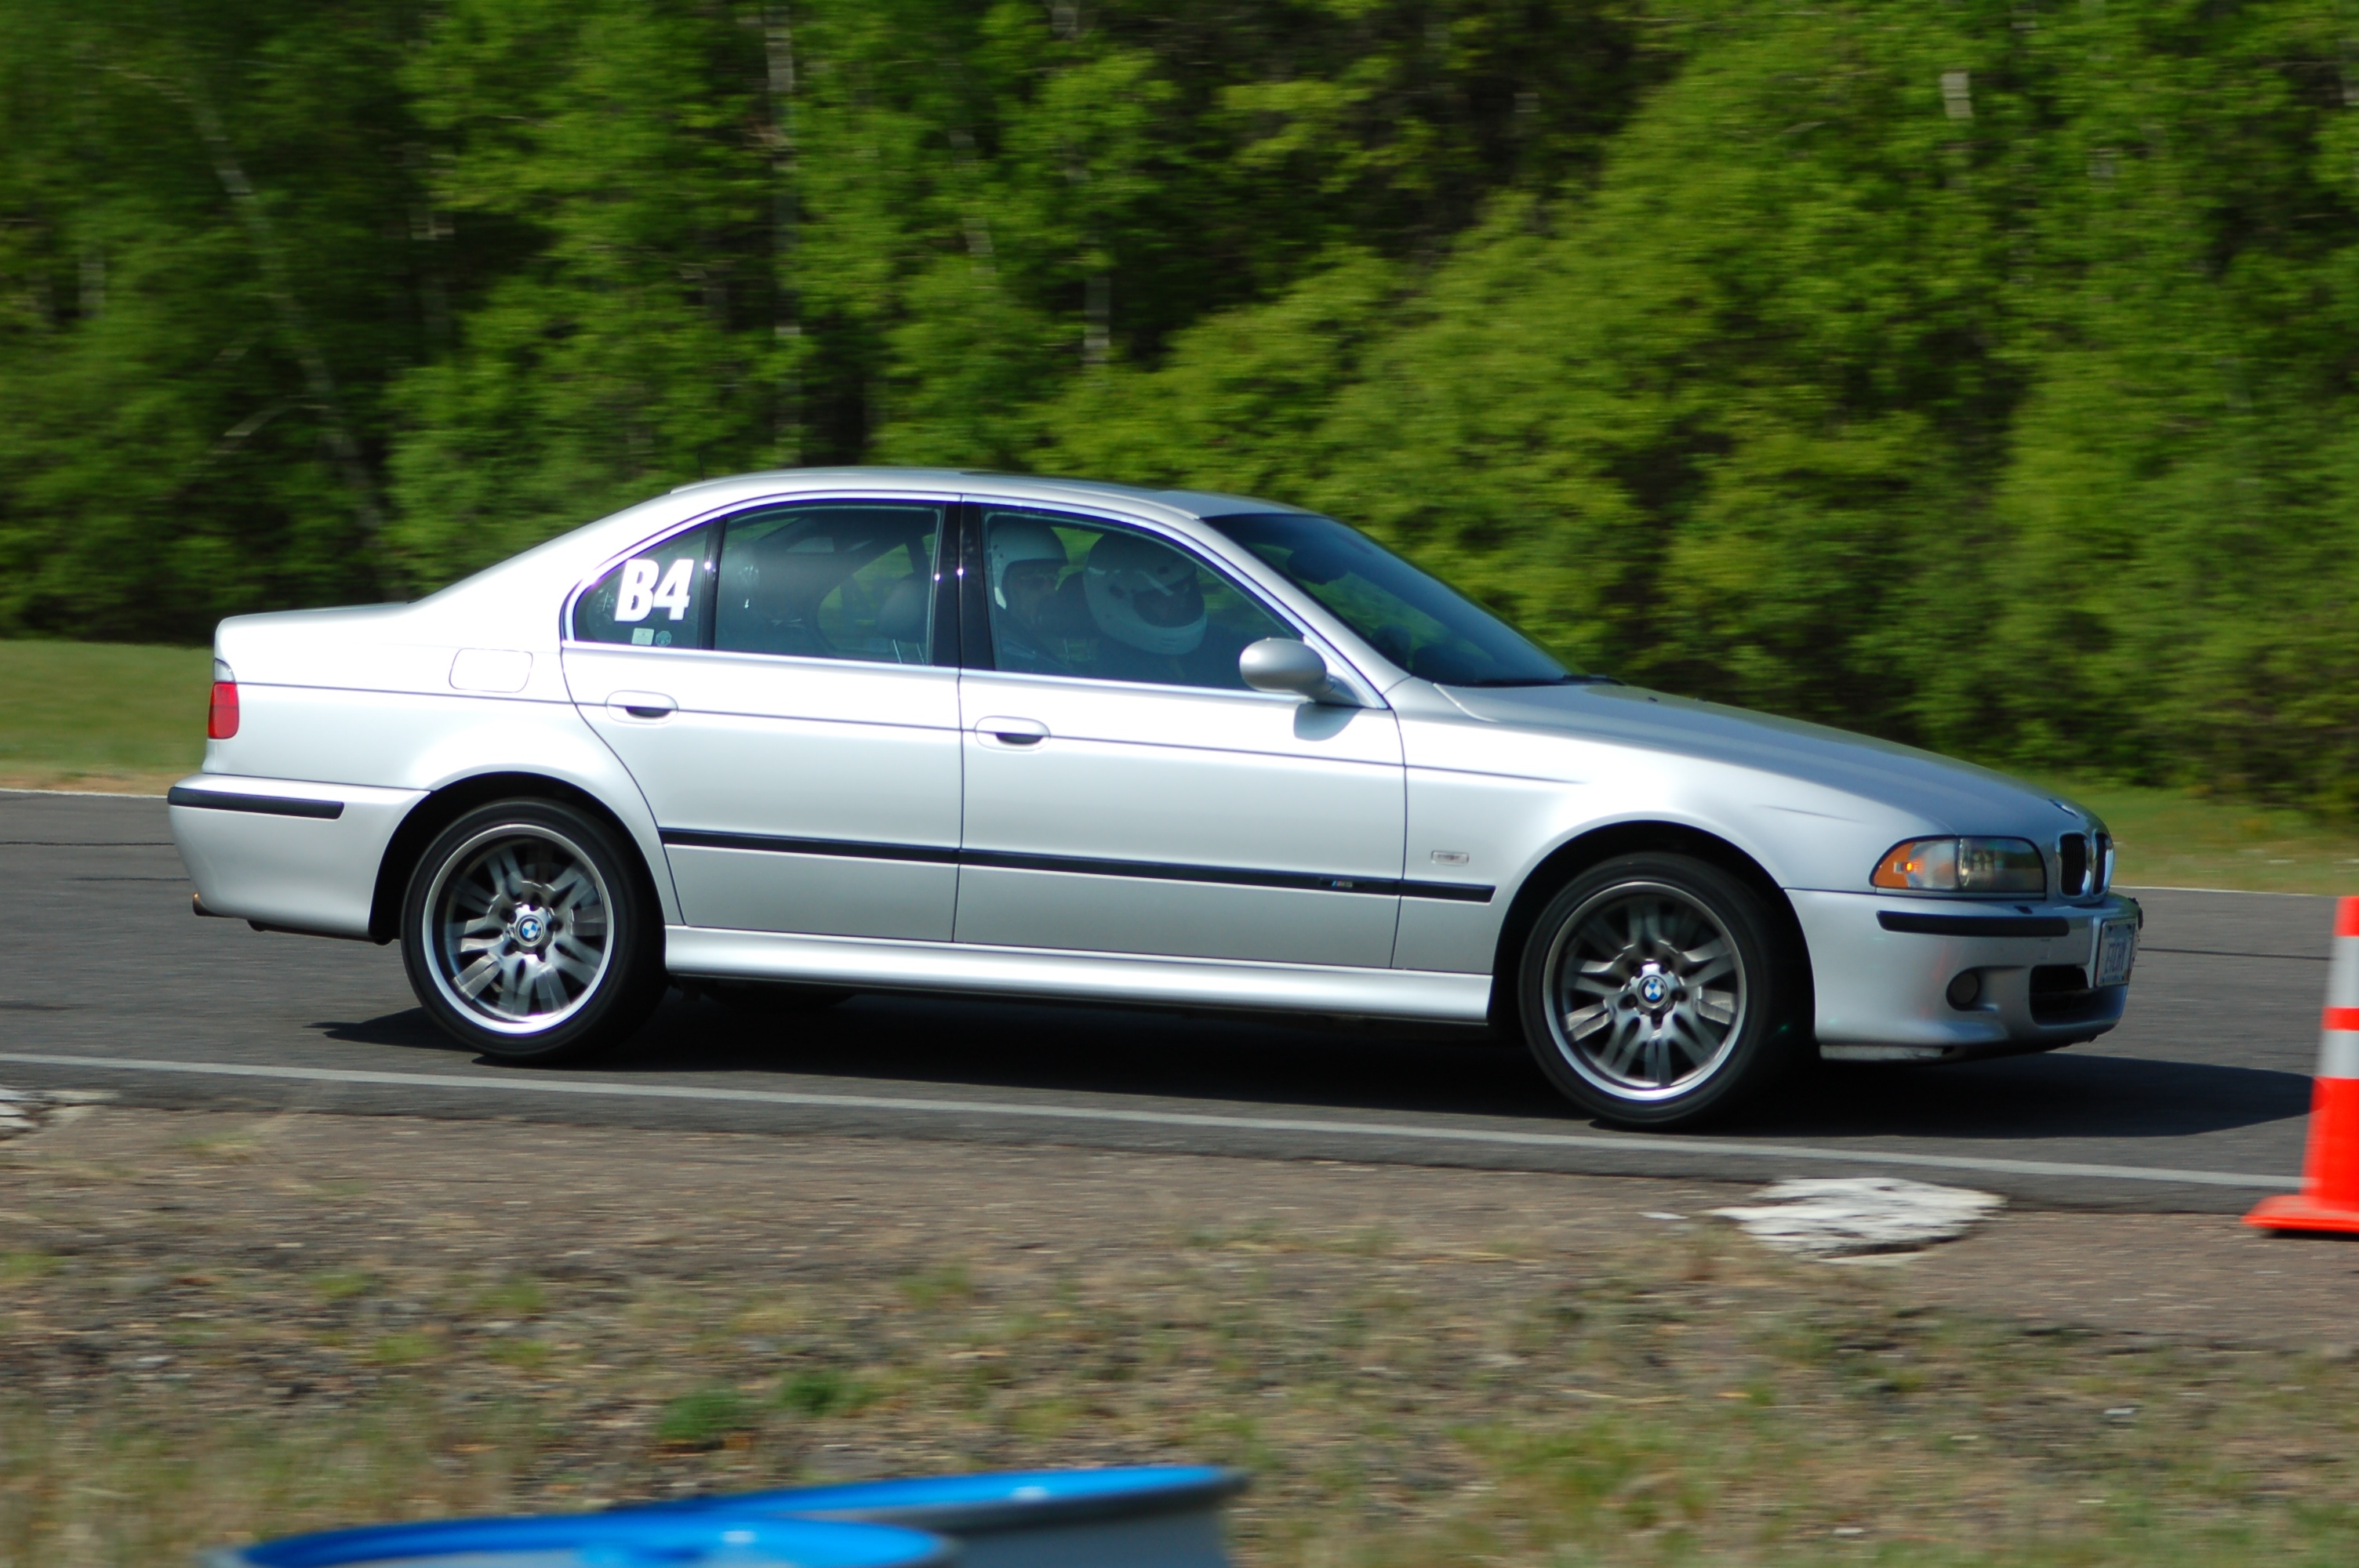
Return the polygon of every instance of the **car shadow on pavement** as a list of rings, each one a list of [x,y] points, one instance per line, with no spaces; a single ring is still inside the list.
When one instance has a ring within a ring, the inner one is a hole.
[[[1954,1065],[1828,1065],[1724,1130],[1754,1137],[1812,1138],[1868,1135],[2013,1141],[2085,1137],[2167,1139],[2300,1119],[2310,1109],[2311,1079],[2281,1070],[2080,1053],[2067,1050]]]
[[[869,993],[819,1011],[738,1009],[674,992],[625,1047],[591,1070],[614,1075],[763,1074],[816,1092],[877,1083],[1222,1102],[1244,1106],[1509,1118],[1578,1126],[1582,1119],[1550,1088],[1520,1044],[1475,1031],[1301,1025],[1259,1018]],[[2065,1052],[1953,1065],[1821,1065],[1745,1114],[1692,1135],[1772,1139],[1918,1137],[2006,1141],[2083,1137],[2162,1139],[2284,1121],[2308,1113],[2310,1078],[2277,1070]],[[329,1040],[446,1054],[464,1052],[415,1008],[363,1022],[313,1025]]]
[[[823,1011],[766,1013],[675,996],[609,1065],[623,1071],[690,1072],[751,1070],[817,1077],[1233,1102],[1254,1105],[1560,1118],[1566,1109],[1519,1046],[1496,1043],[1484,1031],[1306,1024],[1255,1017],[989,1000],[866,994]]]
[[[358,1022],[321,1021],[307,1025],[325,1039],[342,1043],[433,1050],[446,1053],[473,1054],[471,1050],[439,1029],[422,1008],[415,1007]]]

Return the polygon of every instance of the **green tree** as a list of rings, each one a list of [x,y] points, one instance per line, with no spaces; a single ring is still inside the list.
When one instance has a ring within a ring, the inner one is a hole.
[[[421,351],[418,261],[406,233],[417,187],[399,157],[408,118],[389,77],[413,9],[405,4],[190,8],[134,1],[96,13],[48,0],[26,0],[0,14],[0,627],[88,636],[195,638],[222,614],[259,604],[332,600],[367,594],[386,511],[378,476],[385,439],[378,399],[389,367]]]

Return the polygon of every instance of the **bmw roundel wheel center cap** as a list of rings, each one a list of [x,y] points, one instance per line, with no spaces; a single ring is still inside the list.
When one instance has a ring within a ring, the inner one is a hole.
[[[1636,1009],[1650,1013],[1660,1013],[1680,998],[1682,989],[1676,978],[1654,964],[1648,964],[1631,979],[1629,996]]]
[[[547,946],[554,932],[555,921],[548,911],[534,903],[519,903],[510,913],[506,934],[512,947],[527,951],[539,951]]]

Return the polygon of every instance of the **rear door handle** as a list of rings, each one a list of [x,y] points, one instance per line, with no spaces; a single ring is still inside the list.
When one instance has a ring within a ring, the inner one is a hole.
[[[1049,736],[1046,724],[1034,719],[1006,717],[986,717],[977,721],[976,728],[978,733],[1006,745],[1021,748],[1038,745]]]
[[[632,719],[645,720],[658,720],[668,718],[677,710],[677,704],[673,698],[664,694],[638,691],[618,691],[610,695],[607,706]]]

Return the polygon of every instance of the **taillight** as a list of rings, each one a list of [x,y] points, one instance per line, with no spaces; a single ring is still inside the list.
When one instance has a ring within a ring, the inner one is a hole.
[[[221,741],[234,737],[238,733],[240,716],[238,690],[233,672],[225,663],[217,659],[214,663],[214,675],[208,713],[207,733],[209,740]]]

